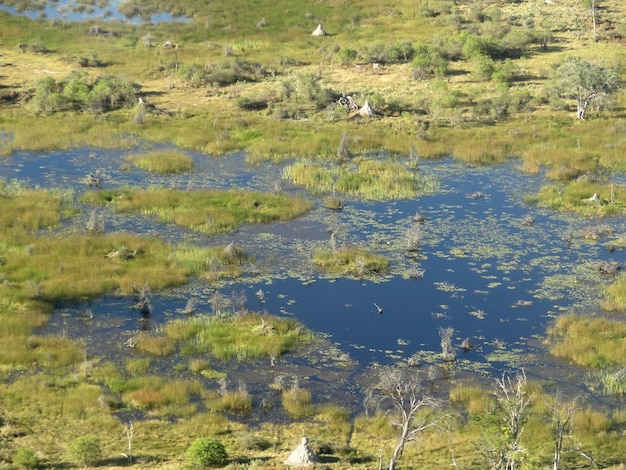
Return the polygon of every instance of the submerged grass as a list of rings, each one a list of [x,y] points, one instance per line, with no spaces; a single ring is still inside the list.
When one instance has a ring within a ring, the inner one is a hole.
[[[165,189],[155,188],[150,190],[118,189],[87,193],[81,200],[89,203],[100,204],[112,203],[120,212],[135,212],[157,217],[162,223],[174,223],[205,234],[215,234],[228,232],[245,223],[263,223],[292,219],[310,210],[313,205],[304,199],[280,194],[272,194],[242,190],[212,191],[195,191],[187,192]]]

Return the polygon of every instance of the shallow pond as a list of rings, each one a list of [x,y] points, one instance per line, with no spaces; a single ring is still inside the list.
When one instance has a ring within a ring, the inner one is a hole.
[[[74,0],[65,0],[41,2],[0,1],[0,9],[16,16],[24,16],[34,19],[44,18],[68,21],[86,21],[94,19],[112,21],[129,21],[139,23],[143,21],[148,21],[155,23],[181,21],[188,21],[183,17],[176,17],[164,12],[160,12],[153,15],[148,19],[134,17],[131,21],[119,11],[120,0],[103,0],[91,3]]]
[[[454,328],[454,343],[458,348],[466,337],[476,347],[464,353],[459,347],[454,373],[493,377],[507,370],[524,367],[532,377],[549,380],[565,387],[584,388],[584,372],[556,361],[546,354],[540,340],[553,317],[565,311],[597,311],[598,289],[613,279],[600,275],[596,267],[602,259],[624,263],[625,252],[606,249],[607,239],[596,242],[585,241],[580,234],[592,225],[608,225],[614,230],[611,240],[626,234],[625,220],[619,217],[600,221],[547,212],[523,203],[524,194],[536,191],[543,179],[518,172],[515,161],[498,167],[473,168],[448,160],[421,162],[419,170],[439,183],[438,193],[414,199],[381,203],[346,199],[343,211],[328,211],[319,202],[310,214],[292,222],[242,227],[234,233],[211,238],[141,217],[107,213],[107,231],[128,230],[161,237],[173,243],[222,244],[233,241],[257,258],[239,281],[214,283],[197,280],[184,287],[152,296],[153,315],[145,320],[132,307],[132,298],[107,297],[84,304],[60,307],[40,334],[57,333],[83,338],[94,355],[116,358],[135,353],[121,346],[140,329],[155,329],[169,319],[181,317],[189,299],[194,299],[197,312],[211,312],[210,299],[214,292],[245,294],[248,309],[295,317],[329,341],[324,351],[308,351],[306,357],[282,357],[276,369],[318,380],[320,386],[350,393],[356,376],[371,369],[371,365],[407,362],[411,357],[423,366],[441,366],[439,328]],[[248,166],[241,154],[217,158],[194,153],[195,169],[187,175],[157,176],[130,167],[123,157],[136,151],[81,150],[40,154],[18,154],[0,160],[0,177],[32,186],[73,188],[77,194],[88,189],[85,175],[102,169],[105,187],[128,186],[160,186],[192,189],[238,187],[272,191],[280,177],[280,166]],[[311,261],[315,249],[329,246],[328,226],[339,232],[339,245],[363,245],[392,259],[388,275],[351,279],[335,279],[317,271]],[[421,226],[420,250],[413,254],[406,251],[406,232],[414,223]],[[276,370],[262,379],[257,366],[237,366],[239,372],[267,383]],[[67,230],[83,227],[90,210],[85,207],[80,220],[68,223]],[[299,189],[283,185],[285,192],[302,193]],[[416,212],[425,217],[426,222],[414,222]]]

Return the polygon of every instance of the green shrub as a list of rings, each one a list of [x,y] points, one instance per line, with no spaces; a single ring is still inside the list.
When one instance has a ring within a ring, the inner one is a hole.
[[[226,462],[228,458],[226,450],[223,444],[217,440],[209,437],[202,437],[193,442],[187,450],[186,454],[187,460],[190,464],[197,468],[213,467],[218,466],[223,466]]]
[[[347,48],[341,48],[338,54],[342,65],[350,65],[354,63],[358,57],[358,53],[355,49]]]
[[[96,435],[88,434],[79,437],[72,441],[70,450],[73,457],[81,464],[85,467],[92,465],[101,457],[102,453],[99,439]]]
[[[34,451],[28,448],[20,448],[18,450],[13,458],[13,463],[19,467],[29,469],[33,469],[39,467],[40,463],[40,459],[39,458]]]

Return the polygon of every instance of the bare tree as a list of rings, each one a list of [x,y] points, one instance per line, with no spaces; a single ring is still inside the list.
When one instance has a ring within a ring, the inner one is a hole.
[[[211,307],[214,314],[217,315],[221,315],[224,309],[228,308],[229,304],[229,299],[220,292],[216,291],[209,297],[209,303]]]
[[[523,431],[523,424],[526,418],[527,409],[531,402],[532,396],[527,393],[527,378],[523,369],[521,372],[517,373],[513,381],[510,375],[503,373],[501,378],[496,380],[497,385],[496,398],[502,414],[503,424],[507,432],[507,438],[504,443],[504,447],[500,449],[500,458],[493,470],[500,469],[511,470],[515,470],[518,462],[518,457],[522,452],[521,442],[520,442]]]
[[[571,433],[573,429],[572,419],[576,409],[576,398],[568,402],[564,402],[561,392],[557,392],[552,405],[552,429],[554,438],[555,448],[553,464],[553,470],[559,470],[560,466],[564,440],[571,437]]]
[[[597,13],[599,0],[584,0],[583,2],[585,7],[589,8],[590,15],[591,15],[593,30],[593,39],[596,43],[598,39],[597,32]]]
[[[340,142],[338,147],[337,154],[338,161],[341,163],[344,163],[351,159],[353,156],[349,149],[349,143],[350,137],[348,133],[344,131],[342,134]]]
[[[408,252],[415,252],[419,250],[419,248],[422,236],[421,229],[418,225],[413,224],[407,229],[406,236],[406,248]]]
[[[366,407],[373,405],[380,407],[386,406],[391,416],[391,425],[400,429],[400,435],[388,466],[388,470],[394,470],[396,462],[401,455],[407,442],[414,440],[416,435],[430,428],[444,429],[446,425],[445,416],[436,413],[441,404],[439,400],[424,394],[422,388],[417,371],[413,369],[402,369],[395,367],[381,369],[379,381],[370,388],[366,402]]]
[[[132,421],[125,425],[125,433],[128,445],[128,452],[121,455],[124,456],[128,459],[129,462],[133,463],[132,445],[132,441],[134,437],[135,430],[134,425]]]
[[[453,362],[456,358],[456,351],[452,343],[452,338],[455,330],[451,327],[444,328],[440,326],[439,332],[441,343],[443,360],[447,362]]]
[[[105,218],[103,213],[99,213],[95,210],[91,210],[90,217],[86,224],[86,228],[89,232],[94,233],[105,233]]]

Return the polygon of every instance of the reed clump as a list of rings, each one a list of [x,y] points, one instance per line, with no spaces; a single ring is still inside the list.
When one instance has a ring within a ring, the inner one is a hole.
[[[311,416],[314,414],[314,408],[312,404],[312,395],[310,391],[295,385],[293,388],[281,391],[281,401],[283,408],[291,418],[295,419],[299,419]]]
[[[360,277],[369,275],[384,274],[388,269],[389,265],[389,261],[385,256],[374,253],[365,248],[355,247],[343,247],[336,250],[320,250],[316,252],[313,257],[313,261],[318,267],[331,274],[339,275],[356,276]]]
[[[97,204],[111,203],[121,212],[141,213],[155,217],[163,223],[173,223],[206,234],[226,233],[235,229],[245,223],[266,223],[287,220],[300,216],[312,208],[311,203],[302,198],[289,196],[282,194],[272,194],[246,190],[206,191],[182,191],[157,188],[147,190],[125,189],[108,190],[88,193],[82,199],[86,202]]]
[[[141,331],[136,337],[136,346],[138,350],[146,352],[156,356],[166,356],[174,353],[176,349],[174,341],[170,338],[156,333]]]
[[[143,154],[130,155],[126,159],[136,167],[147,171],[163,175],[168,174],[174,174],[187,172],[193,169],[194,165],[193,158],[187,154],[183,152],[175,150],[164,150]]]
[[[232,390],[224,392],[221,396],[216,410],[225,411],[242,414],[245,414],[250,412],[252,408],[252,398],[249,392],[245,390]]]

